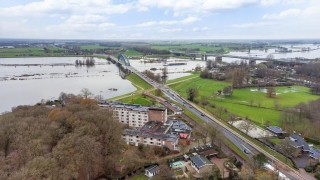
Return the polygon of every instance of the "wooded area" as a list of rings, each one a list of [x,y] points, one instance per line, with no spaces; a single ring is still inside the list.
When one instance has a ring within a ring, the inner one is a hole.
[[[103,174],[112,175],[115,171],[115,166],[122,157],[122,153],[126,148],[125,142],[121,140],[122,126],[119,122],[113,120],[111,111],[103,110],[98,107],[96,101],[92,99],[84,99],[78,96],[73,96],[69,101],[68,105],[64,107],[48,108],[44,105],[28,106],[19,106],[13,109],[12,113],[8,113],[0,116],[0,179],[93,179]]]

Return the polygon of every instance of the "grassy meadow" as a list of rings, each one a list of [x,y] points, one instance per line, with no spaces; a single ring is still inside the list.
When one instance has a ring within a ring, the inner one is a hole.
[[[197,87],[199,92],[197,100],[201,101],[200,100],[203,95],[210,103],[214,103],[216,106],[216,108],[206,106],[205,109],[210,112],[214,112],[215,116],[219,116],[216,111],[217,108],[220,107],[226,108],[228,112],[231,112],[240,116],[241,117],[247,117],[252,120],[258,123],[265,123],[266,121],[270,121],[272,125],[281,125],[281,122],[279,121],[279,117],[281,110],[285,107],[292,107],[296,105],[301,102],[307,102],[311,100],[319,99],[319,96],[309,93],[309,88],[304,87],[300,86],[284,87],[275,87],[278,96],[272,98],[266,97],[266,89],[262,88],[259,90],[255,88],[238,89],[234,90],[231,97],[217,96],[216,93],[218,90],[222,90],[226,86],[232,85],[230,83],[218,81],[214,81],[209,79],[203,79],[199,77],[193,79],[171,85],[169,86],[180,94],[185,97],[187,96],[186,91],[189,87]],[[221,117],[226,120],[228,113],[223,112]],[[281,106],[278,110],[275,107],[275,101]],[[254,104],[250,105],[250,102],[251,98]],[[258,106],[258,102],[261,102],[261,107]]]
[[[182,51],[178,49],[183,48],[199,48],[201,53],[204,53],[206,51],[212,51],[221,49],[221,47],[214,47],[206,46],[202,46],[199,44],[185,45],[181,44],[180,46],[151,46],[152,49],[165,50],[174,50],[178,52]],[[229,52],[229,48],[227,47],[223,47],[225,51],[225,52]]]
[[[60,56],[66,53],[63,52],[59,53],[46,53],[42,50],[43,51],[39,50],[44,48],[36,47],[27,47],[25,48],[6,48],[0,49],[0,58],[18,57],[32,56],[39,57],[56,56]],[[62,48],[52,47],[47,48],[50,50],[58,50]]]

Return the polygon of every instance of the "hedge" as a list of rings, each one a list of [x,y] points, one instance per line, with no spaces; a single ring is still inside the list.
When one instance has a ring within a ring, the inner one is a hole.
[[[320,180],[320,174],[315,174],[314,177],[319,180]]]
[[[305,138],[305,140],[309,143],[315,144],[316,145],[320,145],[320,142],[316,140],[309,138]]]

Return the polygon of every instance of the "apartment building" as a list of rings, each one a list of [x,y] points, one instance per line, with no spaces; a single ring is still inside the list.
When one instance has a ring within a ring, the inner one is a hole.
[[[113,111],[113,115],[115,119],[124,124],[126,124],[130,127],[136,127],[138,128],[144,126],[147,122],[152,121],[156,121],[164,123],[167,119],[167,110],[166,108],[154,107],[147,107],[139,105],[132,104],[114,103],[110,105],[110,107]]]
[[[140,130],[126,129],[123,132],[122,138],[129,144],[132,145],[137,146],[140,144],[148,145],[153,146],[165,146],[169,148],[171,150],[179,150],[178,143],[179,137],[178,135],[166,134],[156,134],[145,132],[141,132]]]

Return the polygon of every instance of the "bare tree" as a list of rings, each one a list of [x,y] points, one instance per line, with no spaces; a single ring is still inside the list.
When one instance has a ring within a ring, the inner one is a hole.
[[[267,90],[266,94],[268,98],[269,97],[275,97],[276,95],[276,91],[274,87],[268,87]]]
[[[104,97],[101,95],[97,95],[94,97],[97,101],[104,100]]]
[[[80,96],[84,97],[85,98],[89,98],[93,96],[93,93],[87,88],[83,88],[80,92]]]
[[[234,122],[237,121],[237,116],[234,114],[233,113],[229,113],[228,118],[230,124],[233,125]]]
[[[243,132],[244,130],[246,134],[250,133],[248,132],[256,128],[254,124],[250,121],[246,120],[242,120],[244,121],[239,124],[239,129],[243,130]]]
[[[295,147],[294,142],[287,138],[283,140],[276,144],[275,149],[280,152],[284,155],[285,155],[286,159],[286,163],[287,162],[288,156],[292,155],[296,152],[296,148]]]
[[[261,108],[262,102],[260,99],[257,103],[259,108],[260,106]]]
[[[276,99],[274,102],[274,108],[277,110],[279,110],[280,106],[280,104]]]
[[[250,105],[252,106],[254,102],[254,99],[250,99],[249,102]]]
[[[216,111],[219,115],[220,120],[222,117],[222,113],[225,111],[223,107],[218,107],[216,110]]]

